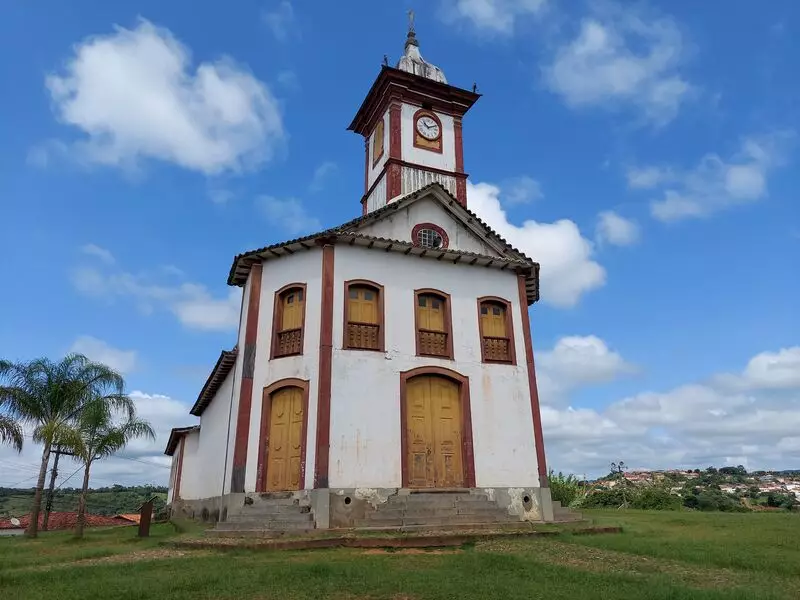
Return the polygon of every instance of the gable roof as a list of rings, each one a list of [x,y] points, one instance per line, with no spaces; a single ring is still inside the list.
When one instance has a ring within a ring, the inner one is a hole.
[[[235,347],[229,351],[222,351],[216,363],[208,377],[195,403],[189,413],[199,417],[211,402],[233,367],[235,363],[239,348]]]
[[[178,443],[183,436],[201,429],[199,425],[194,425],[189,427],[175,428],[171,429],[170,435],[167,444],[164,454],[172,457],[177,447]]]
[[[526,274],[526,287],[529,305],[539,299],[539,265],[512,246],[474,213],[461,205],[455,197],[439,183],[434,182],[387,205],[344,224],[302,237],[246,252],[235,257],[228,278],[228,285],[244,286],[253,264],[310,249],[325,242],[340,241],[369,248],[393,251],[457,263],[462,262],[504,270],[510,267]],[[410,241],[397,240],[359,234],[359,230],[396,212],[422,198],[433,198],[460,223],[499,253],[500,257],[449,249],[433,249],[416,246]]]

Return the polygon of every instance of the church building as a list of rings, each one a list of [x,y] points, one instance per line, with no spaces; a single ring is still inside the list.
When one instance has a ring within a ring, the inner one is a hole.
[[[364,190],[358,218],[337,227],[243,253],[234,258],[227,282],[244,290],[237,345],[221,354],[190,412],[200,424],[172,430],[165,452],[173,461],[168,500],[174,512],[217,522],[217,530],[275,530],[353,527],[412,527],[554,520],[554,507],[549,493],[528,308],[539,299],[539,264],[511,246],[468,208],[462,121],[481,95],[449,84],[442,70],[423,59],[412,23],[402,56],[395,67],[384,64],[348,128],[365,140]]]

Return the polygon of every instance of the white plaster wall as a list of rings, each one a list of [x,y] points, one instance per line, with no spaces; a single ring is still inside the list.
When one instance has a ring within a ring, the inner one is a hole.
[[[198,498],[208,498],[218,496],[223,493],[223,484],[222,479],[226,464],[226,450],[227,452],[227,466],[226,477],[229,481],[232,465],[234,440],[235,436],[235,414],[231,415],[231,428],[228,427],[235,368],[230,372],[210,403],[203,412],[200,421],[201,428],[199,434],[198,459],[203,471],[196,482]],[[237,364],[241,359],[237,357]]]
[[[421,107],[403,103],[401,113],[401,157],[404,161],[433,167],[450,171],[455,171],[455,145],[454,122],[453,117],[434,111],[441,121],[442,125],[442,153],[415,147],[413,142],[415,125],[413,116]]]
[[[200,499],[206,497],[201,495],[204,478],[204,469],[199,457],[199,432],[195,431],[185,434],[183,445],[183,451],[181,473],[181,479],[179,493],[181,499],[188,500]]]
[[[373,147],[375,142],[374,135],[374,131],[370,134],[369,149],[369,162],[367,182],[368,188],[373,184],[383,168],[389,156],[389,109],[383,114],[384,128],[384,138],[383,155],[376,164],[372,165]]]
[[[435,200],[431,198],[421,198],[406,207],[360,230],[363,234],[404,241],[411,241],[411,231],[416,224],[428,222],[438,225],[444,229],[448,235],[450,249],[473,252],[491,256],[499,256],[496,252],[454,218]]]
[[[371,212],[385,206],[387,200],[386,196],[387,190],[387,177],[384,172],[380,180],[371,192],[367,199],[367,212]]]
[[[476,477],[478,487],[538,487],[538,477],[517,280],[514,274],[480,267],[446,264],[431,260],[346,246],[336,246],[330,470],[330,487],[399,487],[401,483],[401,436],[399,374],[412,368],[427,365],[438,365],[454,370],[469,378]],[[342,350],[343,324],[343,281],[355,278],[370,279],[384,286],[386,353]],[[424,287],[437,288],[451,295],[455,361],[415,356],[415,342],[413,290]],[[500,296],[512,302],[517,366],[481,364],[477,306],[477,298],[486,295]]]
[[[253,392],[245,483],[245,491],[255,491],[256,483],[263,389],[275,382],[285,378],[297,378],[309,381],[308,421],[306,451],[306,488],[312,487],[315,455],[319,352],[322,249],[315,248],[311,250],[278,259],[266,261],[263,268],[253,388]],[[305,324],[302,355],[269,360],[275,292],[290,283],[306,283]],[[240,343],[240,351],[244,345]]]
[[[180,445],[179,443],[171,458],[171,469],[166,501],[168,505],[173,501],[174,495],[174,491],[177,478],[177,473],[180,456]]]

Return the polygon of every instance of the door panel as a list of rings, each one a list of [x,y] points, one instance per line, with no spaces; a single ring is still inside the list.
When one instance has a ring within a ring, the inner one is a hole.
[[[279,390],[272,394],[270,416],[266,491],[284,491],[301,489],[302,454],[304,403],[301,389],[296,387],[288,387]]]
[[[458,384],[447,378],[435,376],[418,376],[407,381],[406,388],[406,413],[408,481],[409,488],[422,488],[462,487],[464,483],[462,453],[461,410]]]

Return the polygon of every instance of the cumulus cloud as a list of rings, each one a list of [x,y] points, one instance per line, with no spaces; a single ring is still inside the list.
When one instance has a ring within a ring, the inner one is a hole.
[[[608,3],[595,5],[592,15],[582,19],[576,37],[559,45],[543,69],[544,81],[550,90],[560,95],[568,106],[575,108],[598,107],[614,110],[622,108],[633,109],[648,121],[656,125],[662,125],[674,119],[693,87],[679,72],[683,54],[683,42],[681,32],[673,19],[651,15],[641,11]]]
[[[295,15],[292,3],[287,0],[283,0],[276,5],[270,10],[265,10],[262,14],[262,18],[265,24],[277,41],[281,42],[285,42],[297,35]]]
[[[638,224],[634,221],[623,217],[613,211],[604,211],[599,214],[596,229],[596,238],[599,243],[606,243],[618,246],[628,246],[634,244],[639,240],[640,232]]]
[[[540,15],[548,4],[547,0],[444,0],[441,14],[446,22],[465,22],[481,33],[505,36],[512,34],[519,19],[527,16]]]
[[[544,197],[540,183],[536,180],[528,176],[521,176],[507,180],[502,186],[504,192],[503,202],[507,205],[525,204],[535,200],[538,200]]]
[[[292,236],[303,233],[308,234],[321,229],[321,222],[308,211],[302,202],[296,198],[287,198],[283,199],[265,195],[257,198],[256,205],[274,226],[285,231],[287,235]]]
[[[101,340],[91,336],[84,335],[77,338],[68,351],[72,352],[82,354],[94,361],[102,363],[121,373],[126,374],[134,370],[137,362],[137,352],[133,350],[121,350],[113,347]]]
[[[650,202],[651,216],[666,223],[691,218],[707,217],[731,207],[759,201],[768,195],[767,178],[770,172],[784,163],[787,146],[794,136],[793,132],[786,131],[764,135],[748,137],[742,140],[739,151],[726,160],[714,153],[706,154],[694,169],[684,171],[674,167],[647,167],[628,170],[628,183],[631,188],[659,188],[663,198]]]
[[[91,243],[81,247],[81,252],[88,256],[92,256],[104,263],[110,265],[115,263],[115,259],[112,253],[106,249]]]
[[[80,131],[84,136],[74,145],[73,152],[83,161],[114,166],[134,166],[142,159],[155,159],[207,174],[253,167],[271,158],[285,137],[278,103],[267,86],[258,80],[245,68],[225,57],[215,62],[203,62],[193,68],[189,50],[166,29],[141,19],[134,29],[116,27],[114,33],[89,37],[77,44],[60,72],[47,77],[46,82],[57,118]],[[46,164],[46,158],[37,154],[36,162]]]
[[[182,273],[173,266],[164,266],[154,273],[134,273],[124,270],[118,265],[106,265],[102,267],[82,263],[69,272],[71,282],[77,291],[87,296],[111,302],[122,299],[132,300],[143,314],[148,314],[156,310],[169,310],[186,328],[213,331],[227,331],[235,329],[238,325],[241,297],[241,290],[235,287],[223,295],[213,295],[204,285],[183,281],[174,281],[183,277]]]
[[[467,192],[469,207],[500,235],[512,245],[540,264],[541,294],[543,301],[558,307],[571,307],[577,304],[583,294],[604,285],[606,276],[604,268],[593,260],[594,247],[591,241],[583,237],[577,225],[572,220],[562,219],[552,223],[540,223],[533,220],[526,220],[520,225],[511,224],[500,202],[501,188],[488,183],[473,183],[467,182]]]
[[[788,468],[800,461],[800,446],[797,433],[800,429],[800,378],[797,374],[800,363],[800,346],[759,353],[751,359],[741,372],[714,374],[705,381],[684,384],[663,392],[645,391],[613,402],[604,408],[564,407],[563,396],[542,395],[542,415],[549,462],[555,468],[595,474],[606,472],[610,461],[622,459],[632,467],[651,468],[694,468],[717,464],[743,464],[749,468]],[[541,377],[559,382],[569,380],[554,348],[548,361],[540,362]]]
[[[326,182],[339,169],[336,163],[332,161],[324,161],[315,168],[309,187],[310,192],[318,192],[322,190]]]

